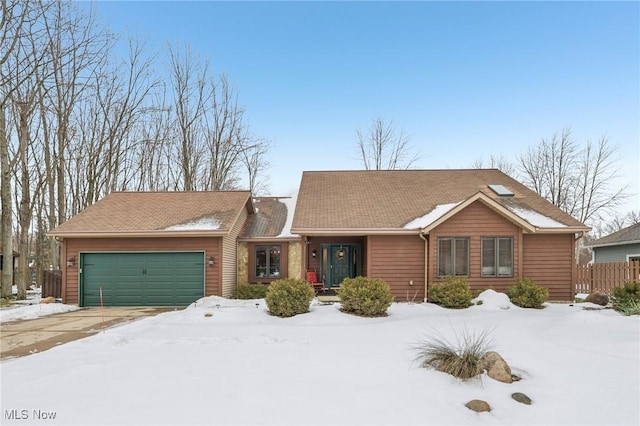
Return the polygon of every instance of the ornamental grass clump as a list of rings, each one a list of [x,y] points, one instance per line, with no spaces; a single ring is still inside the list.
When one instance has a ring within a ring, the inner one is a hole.
[[[460,336],[454,332],[456,342],[452,343],[444,337],[441,333],[437,332],[432,336],[426,336],[423,342],[416,347],[418,354],[417,359],[423,368],[432,368],[438,371],[446,373],[463,380],[472,378],[482,373],[481,358],[494,347],[494,343],[491,335],[491,330],[486,329],[479,333],[471,333],[465,329]]]
[[[266,293],[265,300],[270,314],[275,316],[284,317],[289,317],[308,312],[310,303],[316,295],[311,284],[304,280],[291,278],[289,279],[284,279],[271,282]]]
[[[512,286],[507,289],[506,293],[512,303],[520,307],[527,308],[534,308],[538,309],[542,308],[543,303],[548,299],[548,291],[546,288],[539,286],[530,278],[521,278]]]
[[[447,308],[460,309],[466,308],[472,305],[472,300],[473,298],[468,281],[467,277],[459,277],[445,276],[441,282],[434,283],[429,290],[429,301]]]
[[[369,278],[359,276],[355,278],[348,278],[344,279],[337,291],[341,304],[341,308],[343,312],[351,313],[357,315],[368,317],[386,316],[388,308],[393,301],[393,297],[391,293],[389,285],[381,279]]]
[[[622,314],[627,316],[640,314],[640,282],[625,282],[623,287],[615,287],[613,290],[613,295],[611,299],[613,304],[613,309]]]

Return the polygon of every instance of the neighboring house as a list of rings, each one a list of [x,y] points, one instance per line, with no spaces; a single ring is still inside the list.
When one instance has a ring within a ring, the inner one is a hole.
[[[628,262],[635,261],[640,262],[640,223],[625,228],[609,235],[586,244],[586,247],[592,248],[592,261],[595,263],[621,262]]]
[[[267,283],[276,279],[307,277],[310,270],[326,289],[338,287],[344,278],[362,275],[386,280],[397,301],[424,301],[429,286],[446,275],[467,276],[473,289],[494,289],[503,291],[519,277],[529,277],[550,290],[550,300],[573,300],[576,239],[589,229],[504,173],[494,170],[433,170],[304,172],[297,197],[252,197],[248,191],[224,192],[114,192],[48,233],[63,241],[62,254],[66,267],[63,272],[63,302],[87,306],[99,306],[101,290],[105,305],[186,305],[205,295],[235,296],[237,283]]]
[[[498,170],[468,170],[341,171],[303,172],[291,233],[303,236],[303,259],[308,259],[306,268],[318,271],[327,287],[337,287],[344,278],[360,275],[384,279],[388,283],[397,301],[423,300],[429,286],[446,275],[467,276],[472,288],[477,290],[491,288],[503,291],[519,277],[528,277],[549,289],[550,300],[573,300],[576,238],[590,229],[518,182]]]
[[[249,215],[255,212],[251,194],[247,191],[223,192],[117,192],[109,195],[51,231],[48,235],[62,240],[63,278],[63,302],[88,306],[99,306],[101,291],[105,305],[186,305],[206,295],[234,296],[237,282],[237,239]]]

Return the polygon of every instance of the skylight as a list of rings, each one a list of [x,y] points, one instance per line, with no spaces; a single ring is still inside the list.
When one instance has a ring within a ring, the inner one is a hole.
[[[514,193],[504,186],[499,184],[492,184],[488,185],[491,190],[499,196],[504,197],[510,197],[514,196]]]

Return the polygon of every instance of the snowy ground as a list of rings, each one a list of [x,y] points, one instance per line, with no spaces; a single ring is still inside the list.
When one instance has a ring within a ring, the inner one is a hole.
[[[79,309],[73,305],[67,305],[59,303],[40,304],[41,296],[41,288],[37,288],[33,286],[27,290],[27,296],[26,300],[15,300],[11,305],[0,308],[0,323],[10,321],[28,319],[32,319],[57,313],[66,312]],[[14,297],[17,293],[17,286],[13,285],[13,291]]]
[[[310,313],[286,319],[268,316],[264,301],[237,301],[211,297],[200,300],[197,306],[130,323],[32,356],[5,361],[1,365],[1,425],[53,424],[70,425],[177,425],[214,424],[325,425],[425,424],[518,425],[640,425],[640,316],[624,317],[611,310],[583,310],[592,304],[549,304],[542,310],[521,309],[510,304],[503,295],[488,290],[480,296],[484,303],[464,310],[447,310],[431,304],[394,304],[385,318],[360,318],[341,313],[338,305],[313,305]],[[438,332],[452,340],[465,329],[470,333],[491,329],[496,348],[523,380],[508,385],[485,377],[465,382],[418,365],[414,347],[426,335]],[[476,414],[463,406],[470,399],[484,399],[493,407],[490,413]],[[511,400],[512,392],[524,392],[534,401],[530,407]]]

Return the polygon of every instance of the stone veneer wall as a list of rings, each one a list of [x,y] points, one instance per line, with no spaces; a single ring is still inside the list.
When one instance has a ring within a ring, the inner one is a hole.
[[[237,268],[237,278],[238,284],[248,283],[249,270],[248,272],[249,262],[248,243],[244,242],[238,242]]]
[[[302,258],[301,241],[291,241],[288,245],[288,278],[302,278]]]

